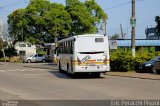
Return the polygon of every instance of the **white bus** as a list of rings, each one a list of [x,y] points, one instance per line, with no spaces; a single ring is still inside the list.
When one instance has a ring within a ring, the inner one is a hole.
[[[104,73],[111,70],[110,69],[109,52],[108,37],[101,34],[87,34],[83,35],[80,35],[74,36],[60,40],[59,42],[58,40],[58,64],[59,70],[67,71],[68,74],[85,73],[90,73],[96,76],[97,77],[99,77],[101,73]]]

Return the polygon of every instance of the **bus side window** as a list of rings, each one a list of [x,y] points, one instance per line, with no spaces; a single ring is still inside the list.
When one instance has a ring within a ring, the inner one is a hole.
[[[63,43],[65,44],[64,48],[65,50],[64,52],[66,55],[67,51],[67,42]]]
[[[71,46],[70,53],[73,54],[73,41],[71,41]]]
[[[69,41],[67,41],[66,44],[66,54],[69,54]]]
[[[59,53],[62,53],[62,44],[61,42],[55,50],[55,54],[57,51],[57,55],[59,55]]]
[[[64,53],[64,41],[62,44],[62,53]]]
[[[68,48],[67,53],[70,54],[70,41],[68,41]]]

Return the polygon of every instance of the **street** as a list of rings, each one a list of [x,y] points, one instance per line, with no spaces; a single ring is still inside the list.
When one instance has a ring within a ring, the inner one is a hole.
[[[0,99],[23,100],[113,100],[118,99],[116,100],[125,99],[130,100],[135,99],[133,100],[154,99],[159,100],[160,98],[160,84],[159,80],[154,80],[142,79],[134,78],[120,77],[105,75],[100,75],[103,77],[99,78],[91,78],[87,77],[81,78],[72,78],[63,73],[59,73],[55,65],[50,65],[42,63],[20,64],[22,63],[6,63],[4,64],[0,64]]]

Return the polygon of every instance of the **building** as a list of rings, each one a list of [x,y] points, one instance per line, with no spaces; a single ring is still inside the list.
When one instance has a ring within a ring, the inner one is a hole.
[[[55,43],[45,43],[44,45],[46,52],[46,53],[49,57],[52,62],[55,63],[56,62],[56,58],[55,47],[56,49]]]
[[[135,42],[136,49],[142,48],[143,47],[147,47],[147,48],[151,47],[155,47],[155,51],[160,51],[160,41],[158,40],[152,40],[140,39],[136,39]],[[122,40],[120,39],[118,40],[117,41],[117,47],[120,48],[131,48],[131,40],[129,39]]]
[[[18,55],[23,56],[30,56],[34,54],[36,54],[36,46],[31,44],[32,43],[26,42],[18,42],[15,44],[15,48],[16,50]]]
[[[146,34],[146,39],[160,39],[160,35],[159,35],[156,33],[157,31],[156,27],[152,27],[150,28],[146,28],[145,32]]]

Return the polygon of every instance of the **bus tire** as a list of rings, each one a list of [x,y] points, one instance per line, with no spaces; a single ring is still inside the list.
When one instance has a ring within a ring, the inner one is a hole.
[[[156,71],[158,73],[156,74],[160,74],[160,70]]]
[[[69,68],[69,64],[67,62],[67,74],[70,75]]]
[[[58,63],[59,67],[59,72],[62,72],[61,66],[59,61],[59,65]]]
[[[100,78],[101,73],[99,72],[95,73],[91,73],[93,74],[93,77]]]

